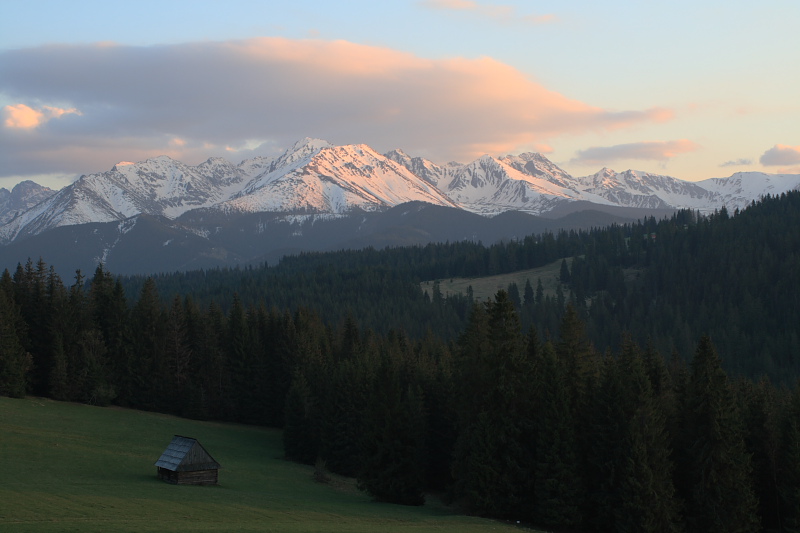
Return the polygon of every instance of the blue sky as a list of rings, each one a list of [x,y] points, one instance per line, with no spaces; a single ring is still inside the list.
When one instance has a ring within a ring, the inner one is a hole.
[[[800,173],[800,31],[800,3],[793,0],[661,2],[648,1],[496,2],[471,0],[292,2],[250,1],[24,2],[0,0],[0,185],[7,188],[26,178],[59,188],[81,174],[107,170],[117,162],[166,154],[193,165],[219,154],[235,162],[256,155],[275,155],[303,136],[320,137],[337,144],[365,143],[382,152],[395,148],[442,163],[452,160],[465,162],[484,153],[499,155],[537,150],[574,175],[588,175],[606,166],[619,171],[632,168],[693,180],[726,176],[739,171]]]

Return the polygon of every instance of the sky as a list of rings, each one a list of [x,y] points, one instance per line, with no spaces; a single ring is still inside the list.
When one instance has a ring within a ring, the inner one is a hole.
[[[10,188],[26,178],[59,189],[81,175],[110,170],[115,163],[165,155],[193,165],[218,155],[237,163],[250,157],[278,155],[304,137],[321,138],[335,144],[366,144],[383,153],[396,148],[438,163],[469,162],[484,154],[499,155],[539,152],[574,176],[590,175],[605,167],[617,170],[635,169],[695,181],[746,171],[800,174],[800,2],[795,0],[551,1],[428,0],[250,1],[238,0],[36,1],[0,0],[0,187]]]

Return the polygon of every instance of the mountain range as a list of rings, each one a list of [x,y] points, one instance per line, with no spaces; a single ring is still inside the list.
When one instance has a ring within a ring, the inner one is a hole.
[[[352,247],[421,244],[438,240],[480,240],[487,242],[560,229],[577,229],[668,214],[683,207],[703,212],[740,209],[762,196],[800,188],[800,176],[751,172],[691,183],[667,176],[631,170],[620,173],[604,168],[592,176],[573,177],[537,152],[495,157],[485,155],[470,163],[439,165],[396,149],[383,155],[366,145],[334,146],[323,140],[304,138],[278,157],[248,159],[236,165],[223,158],[212,158],[194,167],[162,155],[139,163],[121,162],[108,171],[84,176],[57,192],[27,180],[10,191],[0,188],[0,267],[13,268],[20,262],[41,257],[65,271],[93,269],[102,260],[113,273],[145,273],[272,261],[287,253]]]

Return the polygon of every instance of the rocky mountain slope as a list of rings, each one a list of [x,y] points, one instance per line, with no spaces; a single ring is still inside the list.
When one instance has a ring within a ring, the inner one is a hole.
[[[37,204],[56,194],[57,192],[28,180],[19,183],[10,191],[4,188],[0,188],[0,225],[6,224],[18,216],[27,211]]]

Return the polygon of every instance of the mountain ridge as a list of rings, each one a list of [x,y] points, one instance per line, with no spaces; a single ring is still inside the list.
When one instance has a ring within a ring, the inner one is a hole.
[[[666,216],[683,207],[702,212],[742,209],[762,196],[800,188],[800,175],[749,172],[691,183],[668,176],[632,170],[618,172],[605,168],[590,176],[573,177],[541,154],[531,152],[497,157],[485,155],[471,162],[440,165],[397,149],[382,155],[366,144],[335,146],[321,139],[303,138],[278,157],[258,157],[235,164],[223,158],[211,158],[193,167],[164,155],[136,163],[120,162],[107,171],[83,176],[57,192],[29,182],[18,184],[12,192],[0,188],[0,252],[6,265],[40,255],[42,251],[72,241],[75,254],[89,254],[93,262],[113,262],[115,255],[125,254],[138,265],[147,261],[124,249],[136,249],[138,254],[175,256],[175,260],[160,262],[163,268],[245,263],[258,257],[279,258],[279,249],[291,253],[308,249],[327,249],[325,245],[348,246],[364,243],[373,246],[423,243],[427,239],[517,239],[526,231],[553,231],[560,229],[553,223],[581,210],[604,214],[584,219],[593,223],[634,221],[645,216]],[[491,221],[500,214],[518,212],[552,222],[517,228]],[[404,205],[427,205],[444,210],[409,211],[408,220],[425,215],[415,226],[395,216],[373,217]],[[262,249],[245,243],[232,247],[217,238],[221,231],[231,241],[248,234]],[[453,227],[451,220],[462,220],[466,231],[445,233],[435,228]],[[71,228],[60,241],[46,236],[60,228]],[[363,224],[381,224],[381,231],[364,232]],[[476,221],[503,231],[482,232]],[[480,215],[478,219],[455,216],[459,212]],[[351,234],[330,234],[321,225]],[[69,263],[86,265],[86,257]]]
[[[18,194],[12,208],[9,194],[0,193],[0,243],[5,244],[65,225],[120,221],[142,213],[174,219],[193,209],[215,209],[232,213],[272,212],[344,215],[353,210],[380,211],[412,200],[453,207],[490,217],[506,211],[520,211],[543,216],[565,202],[581,201],[599,205],[663,210],[687,208],[707,213],[724,206],[730,210],[742,208],[765,194],[778,193],[800,187],[800,175],[737,173],[728,178],[713,178],[699,182],[689,182],[663,175],[633,170],[618,172],[605,168],[590,176],[574,177],[540,154],[531,152],[496,157],[485,155],[467,164],[449,163],[443,167],[423,158],[409,156],[399,148],[381,155],[366,144],[335,146],[321,139],[302,138],[279,157],[246,159],[237,165],[223,158],[211,158],[194,167],[163,155],[137,163],[121,162],[108,171],[83,176],[58,192],[27,183],[30,194]]]

